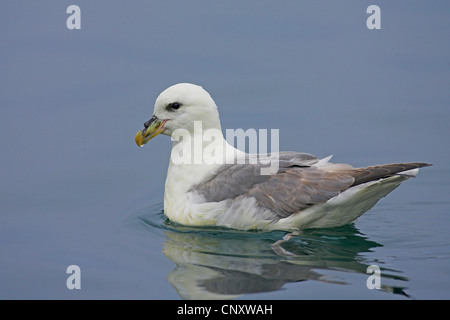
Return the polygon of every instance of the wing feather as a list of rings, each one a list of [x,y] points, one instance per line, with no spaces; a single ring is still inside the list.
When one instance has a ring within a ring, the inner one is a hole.
[[[201,195],[206,202],[217,202],[225,200],[240,200],[244,197],[254,197],[259,206],[272,212],[274,219],[285,218],[302,210],[314,205],[324,203],[351,187],[368,182],[390,177],[404,171],[422,167],[430,165],[425,163],[414,163],[392,164],[361,168],[352,168],[348,166],[314,166],[319,160],[312,155],[292,152],[280,153],[279,169],[277,173],[272,175],[260,175],[261,164],[239,164],[225,165],[221,168],[207,180],[191,189]]]

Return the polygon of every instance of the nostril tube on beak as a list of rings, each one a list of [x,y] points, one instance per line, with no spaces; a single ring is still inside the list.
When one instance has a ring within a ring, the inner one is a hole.
[[[154,114],[151,119],[144,123],[144,127],[147,128],[156,120],[158,119]]]

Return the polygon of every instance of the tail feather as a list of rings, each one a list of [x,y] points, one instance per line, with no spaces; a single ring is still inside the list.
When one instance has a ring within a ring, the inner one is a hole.
[[[399,174],[405,171],[421,168],[422,167],[431,166],[431,164],[425,163],[400,163],[398,164],[390,164],[373,166],[365,168],[360,168],[352,170],[349,173],[355,180],[352,186],[354,186],[368,182],[385,178],[391,177],[395,175]]]

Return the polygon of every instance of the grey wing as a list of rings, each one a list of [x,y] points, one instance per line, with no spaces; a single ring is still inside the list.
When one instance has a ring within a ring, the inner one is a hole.
[[[260,175],[262,164],[242,164],[224,165],[209,179],[191,189],[202,196],[208,202],[217,202],[229,199],[233,200],[245,197],[254,197],[259,206],[272,212],[275,219],[283,218],[315,204],[326,202],[353,184],[354,178],[347,174],[332,172],[327,172],[311,165],[318,162],[317,158],[308,154],[292,152],[284,152],[279,154],[279,168],[278,173],[271,175]]]
[[[281,173],[272,176],[264,182],[253,186],[248,192],[248,196],[254,197],[259,205],[273,212],[279,218],[284,218],[316,204],[324,203],[350,187],[354,182],[354,178],[349,174],[338,172],[328,172],[315,167],[291,167]]]
[[[255,186],[264,182],[273,176],[260,174],[262,168],[271,165],[258,163],[256,164],[247,163],[243,164],[226,164],[221,167],[209,177],[198,185],[194,186],[190,191],[196,191],[205,198],[206,202],[217,202],[228,199],[233,199],[243,194],[247,194],[249,190]],[[319,161],[316,157],[306,153],[292,152],[278,152],[279,166],[278,173],[284,172],[288,167],[307,167]]]
[[[283,218],[316,204],[324,203],[351,187],[365,183],[398,175],[402,175],[401,173],[408,170],[429,166],[427,163],[402,163],[400,164],[393,164],[381,165],[364,168],[357,168],[333,170],[328,171],[317,167],[298,167],[294,166],[287,168],[281,173],[273,175],[268,179],[262,183],[256,184],[247,191],[248,196],[252,196],[256,198],[259,205],[270,210],[276,214],[278,218]]]
[[[196,191],[208,202],[217,202],[230,199],[238,201],[248,197],[253,197],[261,208],[269,210],[276,219],[284,218],[316,204],[324,203],[351,187],[371,181],[390,177],[399,174],[404,171],[430,165],[425,163],[409,163],[381,165],[365,168],[337,167],[333,170],[325,170],[311,165],[317,163],[318,159],[308,154],[292,152],[284,152],[279,154],[279,169],[277,173],[272,175],[260,175],[261,164],[244,164],[224,165],[206,181],[194,187],[191,191]]]

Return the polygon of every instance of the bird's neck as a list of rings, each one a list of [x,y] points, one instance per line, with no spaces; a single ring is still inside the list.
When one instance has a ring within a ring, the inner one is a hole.
[[[236,163],[235,159],[245,154],[227,143],[221,131],[217,129],[208,129],[208,130],[188,132],[187,129],[182,136],[178,135],[172,135],[172,148],[166,183],[166,188],[177,189],[178,192],[186,192],[196,185],[208,178],[212,174],[214,174],[219,167],[225,164],[231,164]]]

